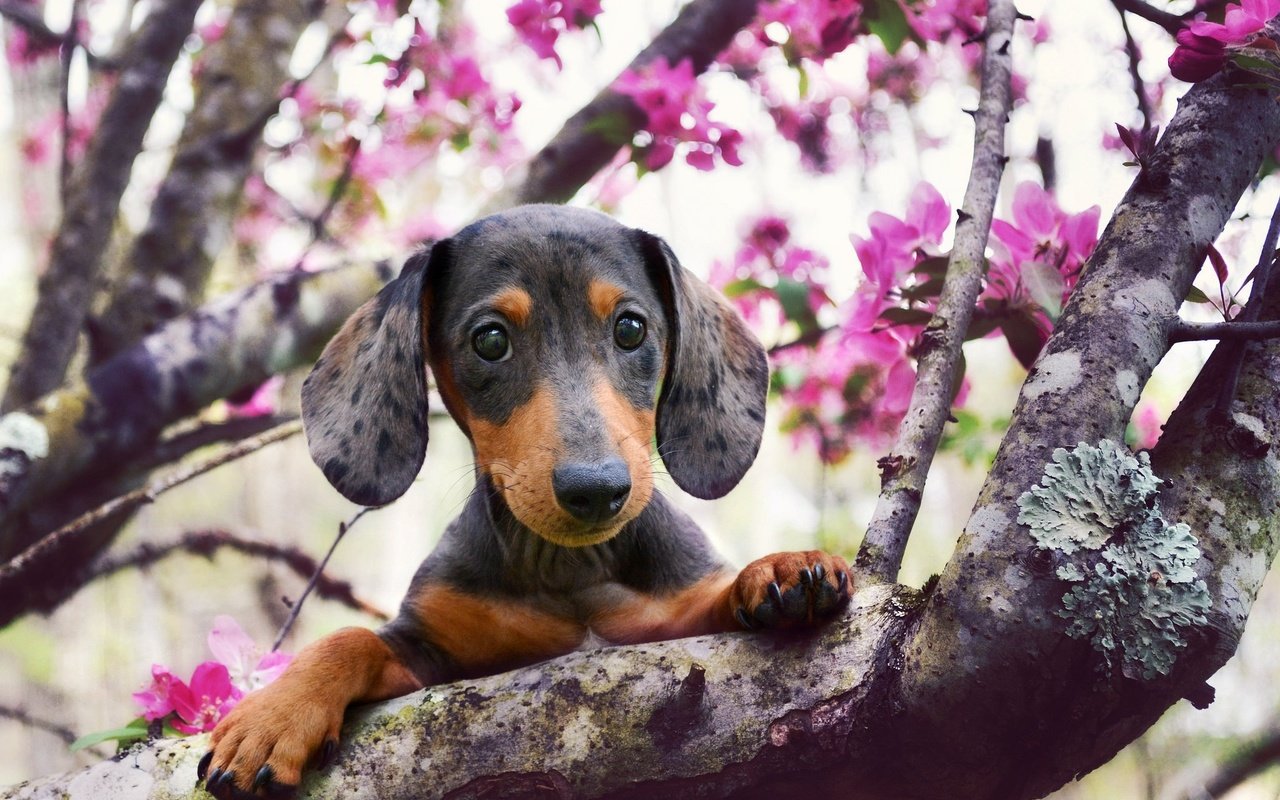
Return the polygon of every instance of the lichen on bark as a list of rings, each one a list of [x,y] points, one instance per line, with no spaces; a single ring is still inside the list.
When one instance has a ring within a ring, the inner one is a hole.
[[[1194,567],[1201,555],[1196,538],[1185,523],[1172,524],[1163,517],[1158,502],[1159,479],[1153,474],[1147,453],[1132,454],[1122,444],[1104,439],[1095,446],[1082,442],[1070,450],[1056,448],[1040,482],[1019,497],[1019,523],[1028,526],[1039,549],[1076,557],[1057,566],[1056,577],[1073,585],[1055,613],[1068,621],[1066,633],[1073,638],[1087,639],[1102,658],[1100,665],[1104,673],[1148,681],[1170,673],[1180,650],[1186,647],[1186,631],[1205,624],[1211,601],[1205,582],[1197,577]]]

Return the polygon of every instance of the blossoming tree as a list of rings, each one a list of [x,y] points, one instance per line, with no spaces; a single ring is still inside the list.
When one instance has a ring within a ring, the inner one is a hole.
[[[107,0],[77,0],[61,28],[38,0],[0,2],[10,74],[51,87],[63,102],[23,105],[24,207],[35,229],[52,217],[36,299],[6,380],[0,426],[0,623],[55,608],[113,563],[113,541],[131,513],[177,481],[164,468],[202,445],[292,433],[280,377],[307,365],[344,318],[393,274],[388,261],[481,211],[526,202],[591,202],[609,210],[646,182],[684,167],[709,177],[745,168],[766,148],[787,147],[804,179],[869,171],[896,136],[891,110],[904,110],[918,152],[942,145],[920,127],[930,93],[945,85],[976,98],[964,196],[945,196],[926,173],[912,175],[904,203],[844,223],[845,251],[824,251],[806,242],[784,208],[760,206],[708,273],[770,346],[777,424],[827,464],[876,454],[883,486],[857,555],[856,598],[847,615],[815,636],[782,644],[740,634],[593,652],[367,709],[351,726],[336,765],[308,788],[321,796],[742,796],[831,790],[854,797],[1038,797],[1108,760],[1179,699],[1208,704],[1207,678],[1230,657],[1280,540],[1278,292],[1269,287],[1280,211],[1254,268],[1217,240],[1241,198],[1271,191],[1280,133],[1274,0],[1202,1],[1188,8],[1118,0],[1107,23],[1177,44],[1165,69],[1128,37],[1135,115],[1094,136],[1113,153],[1127,147],[1133,183],[1100,233],[1101,206],[1065,207],[1056,199],[1049,147],[1036,156],[1040,181],[1004,181],[1005,127],[1035,86],[1017,53],[1052,41],[1052,27],[1018,14],[1010,0],[692,0],[538,150],[519,131],[527,102],[497,77],[503,64],[536,73],[547,86],[566,79],[567,44],[591,39],[615,8],[598,0],[526,0],[502,5],[503,34],[483,31],[462,2],[157,0],[113,18]],[[963,360],[965,341],[1000,338],[1028,373],[985,485],[947,567],[921,590],[895,583],[935,452],[976,379]],[[219,618],[206,661],[186,680],[159,664],[138,699],[144,721],[124,738],[205,731],[285,657],[260,653],[231,620]],[[193,796],[200,740],[159,739],[82,773],[19,785],[2,796]],[[1164,427],[1138,404],[1143,386],[1177,341],[1223,340]],[[208,536],[173,549],[235,548],[299,565],[297,552]],[[731,81],[769,124],[749,128],[708,87]],[[1183,321],[1183,301],[1221,315],[1212,324]],[[1185,90],[1175,113],[1157,100]]]

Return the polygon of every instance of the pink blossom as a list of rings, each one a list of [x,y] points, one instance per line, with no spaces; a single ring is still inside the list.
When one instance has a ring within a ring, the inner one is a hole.
[[[1132,421],[1133,429],[1136,436],[1135,446],[1141,449],[1150,449],[1156,445],[1162,432],[1164,421],[1156,407],[1150,403],[1140,403],[1133,414]]]
[[[562,32],[588,27],[601,12],[600,0],[520,0],[506,10],[507,20],[516,30],[519,36],[540,58],[553,60],[559,69],[564,65],[554,47]]]
[[[944,42],[954,38],[968,41],[983,31],[987,0],[932,0],[926,3],[903,3],[908,22],[918,35],[929,41]]]
[[[220,615],[215,618],[213,627],[208,636],[208,645],[215,658],[227,668],[231,680],[235,686],[245,692],[252,691],[275,680],[292,659],[291,655],[277,651],[264,653],[231,616]]]
[[[882,297],[897,289],[922,256],[938,246],[950,223],[951,209],[936,188],[926,182],[921,182],[914,190],[909,201],[905,220],[882,212],[874,212],[868,217],[869,237],[850,236],[866,278]]]
[[[700,170],[711,170],[717,156],[726,163],[735,166],[742,164],[739,152],[743,136],[731,127],[711,121],[708,116],[715,105],[704,97],[693,70],[692,60],[687,57],[674,66],[659,58],[637,70],[628,70],[615,81],[613,88],[617,93],[630,97],[646,118],[644,132],[651,140],[639,146],[637,152],[649,170],[657,170],[669,163],[678,147],[684,151],[687,163]]]
[[[1240,44],[1250,39],[1253,34],[1263,29],[1267,23],[1280,12],[1280,0],[1242,0],[1240,5],[1233,4],[1228,6],[1222,24],[1201,20],[1191,22],[1188,26],[1189,31],[1196,36],[1210,38],[1225,44]]]
[[[1194,83],[1212,76],[1222,69],[1226,62],[1226,50],[1223,43],[1213,38],[1198,35],[1183,27],[1176,35],[1178,45],[1168,59],[1168,63],[1172,76],[1180,80]]]
[[[54,56],[59,52],[60,44],[57,40],[49,40],[33,36],[26,31],[21,25],[6,25],[5,55],[9,65],[16,68],[25,68],[46,57]]]
[[[269,378],[253,390],[252,394],[242,403],[228,402],[228,412],[231,417],[238,418],[265,416],[276,413],[280,405],[280,396],[284,381],[283,376],[276,375]]]
[[[156,664],[152,666],[152,681],[146,688],[132,695],[142,709],[144,718],[151,721],[172,716],[171,724],[182,733],[193,734],[211,730],[248,692],[266,685],[278,677],[292,659],[290,654],[278,652],[262,653],[231,616],[218,616],[208,638],[208,645],[217,660],[203,662],[196,667],[189,682],[183,682],[166,667]]]
[[[172,697],[173,685],[183,683],[165,667],[158,664],[152,664],[152,682],[147,688],[132,695],[133,699],[142,707],[144,718],[149,721],[161,718],[171,713],[174,709]]]
[[[860,33],[861,3],[856,0],[827,0],[823,2],[776,2],[762,5],[754,28],[763,43],[785,44],[784,50],[790,62],[796,65],[802,58],[821,63],[846,49]],[[763,31],[773,22],[787,29],[788,37],[784,42],[773,42]]]
[[[238,703],[244,693],[232,684],[226,665],[216,662],[204,662],[196,667],[189,686],[179,681],[174,681],[170,694],[177,717],[173,722],[173,726],[183,733],[192,734],[211,731],[224,716]]]
[[[1176,34],[1178,45],[1169,58],[1169,67],[1174,77],[1187,82],[1195,82],[1206,79],[1220,70],[1227,61],[1229,48],[1248,45],[1270,20],[1280,13],[1280,0],[1242,0],[1241,4],[1228,6],[1222,23],[1199,20],[1190,23]]]
[[[1026,181],[1017,185],[1012,208],[1013,222],[997,219],[992,222],[992,232],[996,240],[1005,248],[1010,268],[1006,277],[1016,275],[1027,263],[1038,262],[1055,266],[1063,276],[1065,292],[1072,288],[1082,266],[1096,243],[1100,209],[1097,205],[1073,215],[1062,212],[1051,195],[1034,182]]]

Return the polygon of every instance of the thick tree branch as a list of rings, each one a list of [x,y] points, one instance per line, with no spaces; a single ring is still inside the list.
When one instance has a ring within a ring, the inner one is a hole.
[[[893,589],[882,587],[861,592],[847,615],[815,635],[788,639],[785,647],[769,634],[734,634],[584,652],[503,675],[437,687],[356,713],[343,732],[343,746],[334,768],[305,785],[304,797],[376,796],[382,800],[500,797],[714,798],[773,783],[778,798],[791,796],[830,764],[846,759],[843,741],[859,726],[859,713],[869,712],[867,685],[892,670],[882,646],[908,626]],[[133,785],[131,798],[203,798],[194,787],[196,763],[207,747],[205,736],[182,741],[162,741],[137,750],[128,757],[65,776],[26,783],[0,793],[0,798],[79,800],[106,796],[107,786]],[[661,724],[665,711],[677,706],[688,723],[674,728]],[[701,670],[706,681],[701,691],[681,692],[690,675]],[[852,796],[860,787],[855,783],[842,786],[840,796]]]
[[[1039,480],[1054,449],[1109,439],[1120,442],[1141,389],[1166,351],[1169,329],[1204,256],[1264,158],[1280,140],[1280,109],[1267,92],[1232,86],[1230,75],[1220,75],[1189,90],[1149,162],[1117,208],[1055,330],[1023,386],[1013,418],[967,528],[907,649],[899,695],[911,698],[902,729],[927,732],[911,744],[914,752],[935,754],[932,762],[909,759],[921,783],[957,781],[956,794],[1038,796],[1110,757],[1221,664],[1222,653],[1200,646],[1178,660],[1170,679],[1128,684],[1118,691],[1096,675],[1098,657],[1087,641],[1067,638],[1059,610],[1065,586],[1018,518],[1018,498]],[[1215,547],[1250,549],[1240,538],[1257,543],[1256,565],[1266,564],[1274,551],[1276,487],[1273,455],[1253,468],[1273,475],[1246,485],[1250,496],[1239,498],[1232,526],[1245,510],[1253,531],[1192,524],[1206,554],[1201,567],[1221,568],[1208,554]],[[1215,620],[1229,620],[1211,633],[1231,651],[1243,619],[1228,610],[1257,589],[1258,568],[1222,576],[1231,591],[1211,591]],[[1184,504],[1163,490],[1160,499],[1170,519],[1188,519],[1190,508],[1207,509],[1220,492],[1234,497],[1246,487],[1231,488],[1227,475],[1205,475],[1217,462],[1198,453],[1202,478]],[[932,734],[961,709],[978,723],[964,741]],[[973,710],[1007,708],[995,721]],[[1266,426],[1280,425],[1280,415],[1269,409]],[[1157,464],[1160,475],[1180,475]],[[1081,715],[1098,723],[1081,725]]]
[[[882,460],[881,492],[854,568],[856,581],[894,582],[918,511],[927,477],[950,411],[960,373],[961,348],[974,311],[985,270],[985,250],[1004,165],[1004,130],[1011,103],[1010,81],[1012,68],[1010,47],[1016,14],[1012,0],[993,0],[988,5],[980,99],[976,117],[972,167],[937,308],[924,332],[917,362],[917,376],[911,400],[890,455]]]
[[[262,131],[290,84],[289,63],[297,41],[304,29],[319,16],[325,4],[312,0],[264,3],[253,0],[240,0],[232,11],[224,33],[201,58],[194,79],[194,104],[175,147],[172,162],[158,189],[147,224],[128,248],[110,304],[90,328],[93,360],[98,363],[134,343],[162,323],[187,311],[200,301],[214,258],[224,249]]]
[[[22,531],[20,515],[32,504],[54,496],[70,483],[102,471],[113,471],[121,461],[150,448],[163,428],[212,402],[314,358],[343,320],[392,275],[387,264],[363,264],[317,273],[291,272],[223,297],[196,312],[176,320],[88,373],[85,381],[59,391],[22,410],[0,417],[0,558],[10,557],[31,545],[40,532]]]
[[[62,222],[52,244],[49,265],[39,279],[37,301],[0,408],[10,410],[30,402],[61,385],[74,353],[98,277],[101,256],[108,244],[122,194],[173,65],[190,30],[201,0],[169,0],[152,4],[150,13],[132,40],[116,84],[85,159],[72,175]]]
[[[615,93],[607,86],[589,103],[570,118],[561,130],[532,159],[521,182],[493,198],[486,208],[491,211],[526,203],[545,202],[566,202],[592,177],[611,161],[643,123],[643,115],[629,98]],[[730,44],[734,35],[754,19],[760,0],[694,0],[683,8],[677,18],[634,58],[627,69],[634,70],[660,58],[674,64],[686,58],[691,59],[695,75],[704,71],[723,48]]]

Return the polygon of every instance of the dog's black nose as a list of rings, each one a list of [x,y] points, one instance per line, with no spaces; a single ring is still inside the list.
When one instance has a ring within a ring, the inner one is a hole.
[[[629,495],[631,487],[629,470],[625,462],[617,457],[599,463],[571,463],[558,466],[554,469],[552,478],[553,488],[559,504],[574,517],[582,522],[593,523],[603,522],[616,515],[624,505]]]

